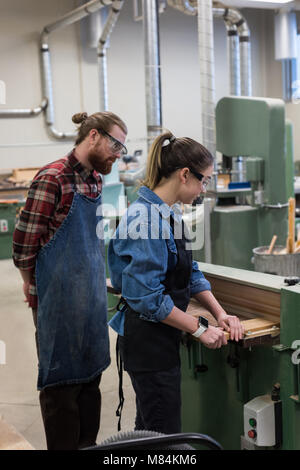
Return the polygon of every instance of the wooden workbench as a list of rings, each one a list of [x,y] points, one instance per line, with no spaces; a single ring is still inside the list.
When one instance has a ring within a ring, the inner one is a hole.
[[[255,315],[255,310],[252,305],[253,313],[250,315],[248,310],[241,308],[242,313],[233,312],[227,311],[228,313],[237,314],[245,329],[245,338],[239,342],[242,347],[249,347],[259,345],[272,343],[273,344],[277,343],[279,339],[280,329],[279,317],[261,317]],[[216,320],[210,312],[200,305],[201,304],[192,298],[186,312],[196,317],[202,316],[207,319],[210,325],[214,326],[218,326]],[[107,291],[110,293],[120,297],[120,294],[112,287],[110,279],[107,279]],[[242,296],[238,298],[240,299],[236,301],[236,305],[243,305],[244,300]],[[226,339],[229,339],[229,333],[225,332]],[[196,341],[200,341],[197,338],[192,338]],[[250,297],[254,294],[251,290]]]

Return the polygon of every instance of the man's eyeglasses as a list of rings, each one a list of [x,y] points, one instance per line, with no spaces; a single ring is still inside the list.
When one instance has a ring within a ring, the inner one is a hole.
[[[209,178],[208,176],[207,179],[203,179],[206,177],[204,175],[191,169],[189,169],[192,174],[201,182],[203,187],[206,189],[211,180],[210,176]]]
[[[103,134],[105,136],[110,140],[110,144],[111,148],[114,153],[119,153],[123,156],[127,154],[128,153],[127,149],[124,144],[123,144],[118,140],[102,129],[97,129],[99,133]]]

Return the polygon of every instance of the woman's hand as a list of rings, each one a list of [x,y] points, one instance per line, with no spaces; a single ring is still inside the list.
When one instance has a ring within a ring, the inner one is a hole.
[[[199,338],[200,342],[210,349],[216,349],[221,347],[222,346],[227,344],[227,342],[226,338],[222,329],[215,327],[210,325],[207,329]]]
[[[244,327],[237,316],[231,315],[224,313],[218,319],[218,325],[225,330],[230,333],[230,339],[233,340],[238,341],[243,338],[244,334]]]

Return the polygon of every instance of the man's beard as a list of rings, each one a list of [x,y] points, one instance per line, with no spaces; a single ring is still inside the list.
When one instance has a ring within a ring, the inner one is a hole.
[[[110,161],[101,161],[98,154],[94,154],[92,153],[88,156],[88,160],[90,164],[95,171],[105,175],[110,173],[112,169],[112,162]]]

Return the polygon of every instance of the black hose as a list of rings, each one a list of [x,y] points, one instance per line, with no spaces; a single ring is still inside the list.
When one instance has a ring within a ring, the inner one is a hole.
[[[209,450],[223,450],[222,446],[212,438],[204,434],[192,433],[183,433],[167,435],[155,432],[147,431],[133,431],[125,433],[120,433],[113,436],[96,446],[81,450],[117,450],[121,449],[125,450],[138,449],[155,449],[194,450],[194,448],[188,445],[187,442],[206,446]]]

